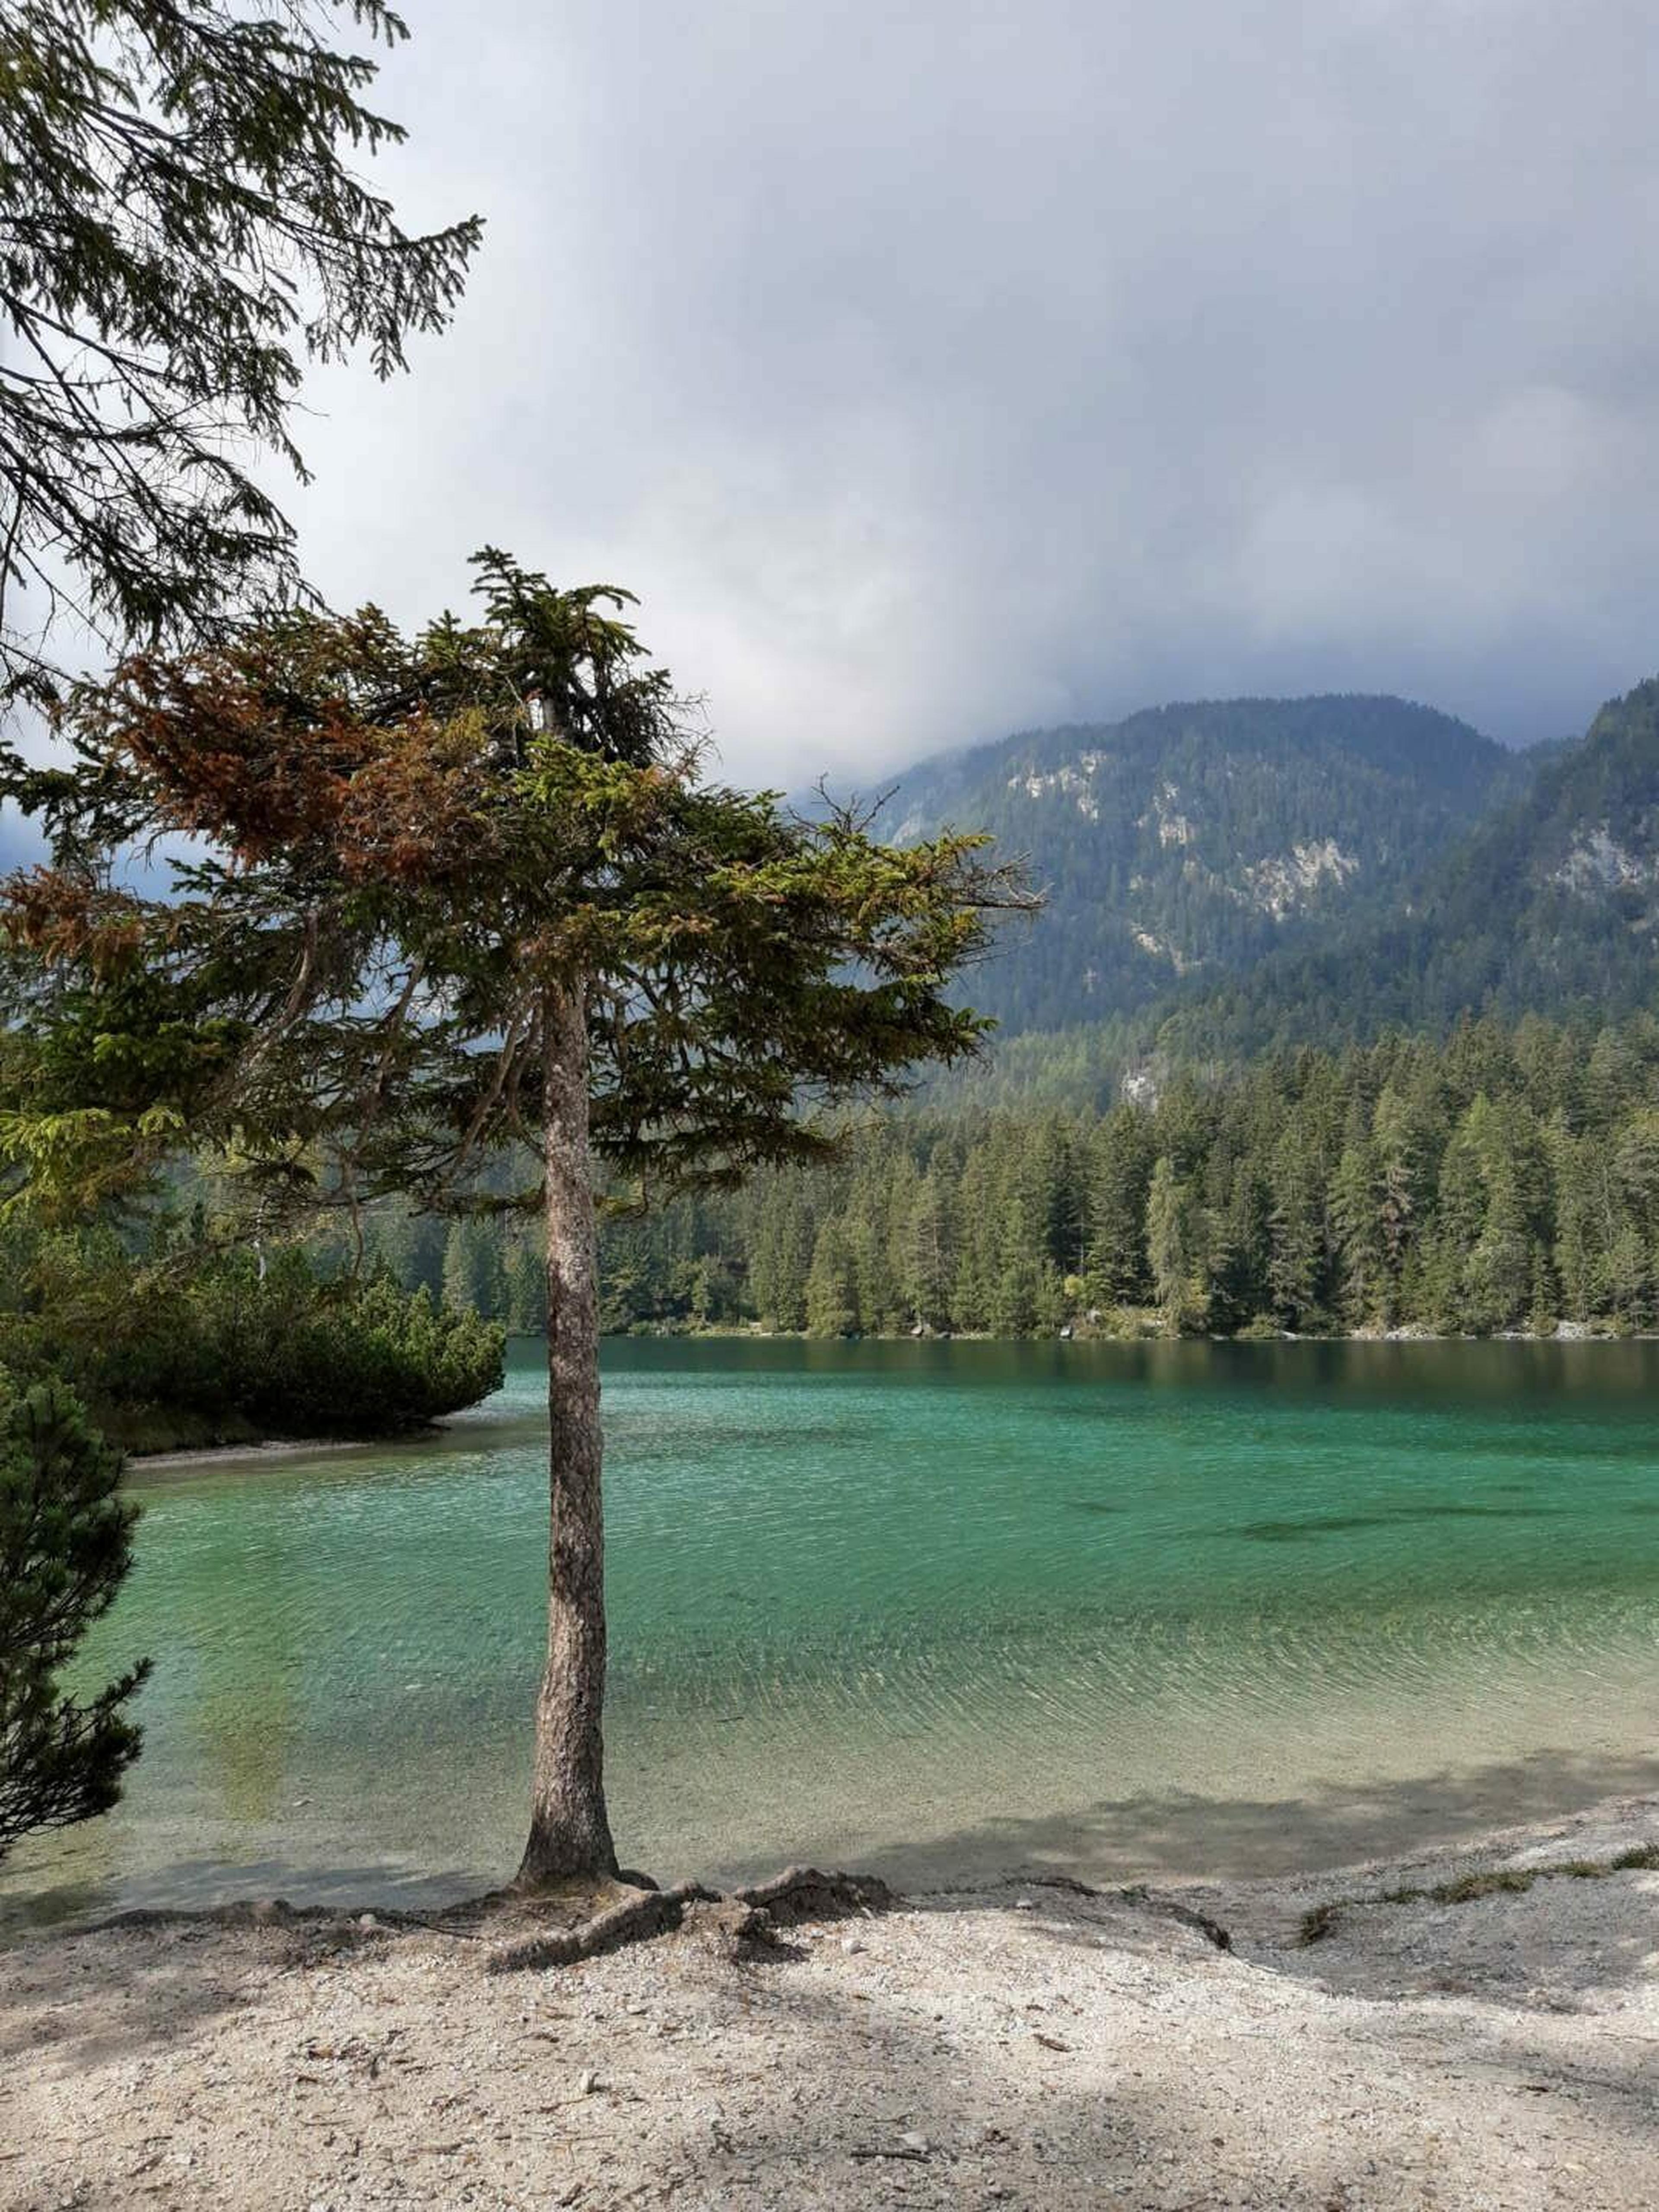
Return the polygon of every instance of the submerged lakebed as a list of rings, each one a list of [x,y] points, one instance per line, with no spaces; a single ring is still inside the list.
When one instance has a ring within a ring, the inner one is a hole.
[[[907,1886],[1041,1865],[1096,1878],[1284,1871],[1405,1850],[1659,1784],[1659,1344],[844,1344],[711,1340],[611,1342],[605,1349],[612,1662],[608,1733],[613,1821],[624,1859],[659,1875],[733,1878],[799,1858],[872,1868]],[[0,1921],[17,1927],[129,1907],[278,1894],[296,1901],[437,1903],[499,1881],[515,1863],[528,1789],[530,1717],[541,1653],[546,1517],[544,1386],[534,1346],[514,1345],[504,1390],[434,1438],[342,1451],[134,1471],[143,1508],[134,1573],[91,1655],[107,1669],[148,1653],[144,1752],[115,1814],[18,1848],[0,1878]]]

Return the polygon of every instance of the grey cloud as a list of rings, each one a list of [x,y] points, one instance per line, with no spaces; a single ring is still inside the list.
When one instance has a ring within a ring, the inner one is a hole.
[[[426,0],[382,89],[413,137],[388,173],[410,212],[435,219],[477,205],[490,220],[484,253],[459,323],[388,391],[354,370],[315,382],[314,488],[296,502],[313,572],[337,599],[375,595],[410,617],[459,596],[465,552],[491,538],[565,577],[616,576],[641,592],[646,635],[708,708],[732,774],[793,785],[824,769],[870,777],[923,751],[1046,719],[1114,714],[1168,696],[1319,688],[1396,689],[1450,708],[1510,740],[1562,732],[1659,662],[1650,610],[1659,538],[1659,364],[1650,9],[1607,0],[1311,0],[1084,6],[1060,0],[802,6],[576,0],[562,8]]]

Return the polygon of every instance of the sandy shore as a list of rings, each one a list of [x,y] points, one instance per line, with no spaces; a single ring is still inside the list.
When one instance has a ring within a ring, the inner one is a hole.
[[[363,1439],[316,1438],[266,1440],[130,1455],[130,1465],[133,1471],[147,1474],[154,1472],[206,1467],[222,1463],[251,1462],[321,1455],[374,1448]]]
[[[1659,1841],[1659,1799],[1641,1799],[1492,1838],[1479,1850],[1293,1881],[1093,1894],[1036,1882],[910,1899],[891,1913],[783,1929],[777,1948],[738,1952],[718,1910],[694,1912],[682,1932],[571,1967],[488,1973],[503,1929],[484,1922],[464,1935],[320,1918],[237,1928],[199,1918],[27,1941],[0,1954],[0,2203],[14,2208],[179,2206],[342,2212],[366,2206],[597,2207],[1121,2207],[1139,2212],[1413,2212],[1651,2211],[1659,2185],[1659,1871],[1538,1874],[1569,1860],[1595,1869]],[[1466,1883],[1455,1899],[1381,1899],[1501,1869],[1528,1887]]]

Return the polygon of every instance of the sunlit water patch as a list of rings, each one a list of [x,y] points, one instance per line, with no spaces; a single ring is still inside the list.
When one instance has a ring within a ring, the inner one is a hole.
[[[1650,1757],[1659,1661],[1659,1348],[1652,1346],[853,1346],[714,1342],[611,1345],[606,1360],[613,1663],[609,1735],[615,1824],[627,1858],[665,1873],[734,1874],[801,1857],[873,1864],[906,1881],[1040,1862],[1098,1875],[1331,1862],[1659,1782]],[[14,1919],[240,1894],[437,1900],[511,1871],[525,1802],[546,1549],[542,1383],[527,1347],[498,1400],[435,1439],[392,1448],[144,1474],[137,1567],[94,1654],[106,1668],[147,1652],[146,1750],[117,1814],[14,1855],[0,1905]]]

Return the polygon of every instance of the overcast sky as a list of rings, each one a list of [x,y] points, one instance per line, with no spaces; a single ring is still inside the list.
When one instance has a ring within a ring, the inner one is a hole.
[[[641,594],[644,634],[686,688],[703,692],[729,774],[795,787],[823,769],[868,778],[927,752],[1044,721],[1110,716],[1169,697],[1323,689],[1395,690],[1452,709],[1510,742],[1578,729],[1599,700],[1659,668],[1659,78],[1651,0],[405,0],[414,40],[385,70],[378,103],[410,126],[409,148],[380,167],[410,221],[483,212],[487,239],[458,322],[389,390],[360,369],[314,380],[305,446],[319,482],[293,503],[313,575],[337,602],[374,595],[408,618],[460,600],[469,550],[493,539],[564,581],[618,579]]]

